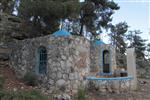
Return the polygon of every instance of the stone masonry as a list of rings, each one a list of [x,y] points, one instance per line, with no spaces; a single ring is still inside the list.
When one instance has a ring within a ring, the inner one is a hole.
[[[77,90],[79,86],[83,85],[84,86],[88,86],[91,81],[86,80],[85,78],[90,76],[101,77],[113,77],[115,70],[117,70],[116,63],[116,55],[115,48],[110,45],[105,44],[101,45],[97,45],[83,37],[77,36],[62,36],[56,37],[52,35],[47,35],[47,36],[29,39],[23,40],[16,40],[13,45],[12,51],[10,57],[10,66],[16,71],[16,75],[21,78],[28,72],[33,72],[34,74],[35,72],[38,77],[40,84],[39,82],[39,87],[46,91],[48,90],[49,93],[54,93],[57,91],[61,92],[70,93]],[[39,60],[38,62],[37,58],[38,60],[38,49],[41,47],[45,47],[47,52],[46,74],[41,74],[37,72]],[[111,88],[110,91],[111,91],[116,81],[109,82],[109,81],[94,81],[91,83],[95,84],[95,87],[99,86],[100,91],[106,90],[107,92],[107,87]],[[110,72],[108,76],[103,75],[103,71],[104,63],[103,65],[104,55],[104,51],[108,51],[109,53],[109,57],[108,61],[110,65]],[[122,86],[123,85],[124,86],[120,88],[124,88],[129,87],[127,83],[129,83],[129,81],[118,81],[119,85],[115,86],[114,88],[118,86]]]
[[[88,76],[90,69],[90,42],[86,39],[82,37],[75,36],[63,37],[55,37],[51,35],[46,36],[37,38],[23,40],[21,41],[16,41],[16,43],[12,51],[10,63],[13,68],[14,68],[16,72],[18,77],[22,77],[26,74],[24,73],[31,71],[36,73],[37,65],[38,64],[37,59],[37,49],[41,46],[42,46],[46,47],[47,51],[47,59],[48,57],[47,66],[47,71],[45,75],[37,74],[38,75],[40,80],[41,80],[41,87],[44,88],[51,90],[51,92],[55,91],[56,89],[60,90],[62,89],[67,91],[65,92],[68,92],[73,89],[77,89],[80,84],[86,84],[86,80],[84,80],[85,76]]]
[[[90,67],[92,76],[96,74],[98,74],[98,76],[101,76],[101,73],[104,73],[102,72],[103,66],[103,52],[104,50],[108,50],[109,54],[110,52],[110,56],[109,60],[110,64],[111,76],[113,73],[115,69],[116,71],[116,56],[115,58],[116,54],[115,49],[113,46],[107,44],[101,45],[96,45],[92,43],[90,51],[91,51],[90,55],[91,54],[90,58],[91,56],[91,66]]]

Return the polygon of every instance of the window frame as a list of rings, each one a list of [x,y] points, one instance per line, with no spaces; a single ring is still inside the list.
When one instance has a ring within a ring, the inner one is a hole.
[[[37,63],[36,72],[38,74],[44,75],[47,74],[47,60],[48,62],[47,57],[47,51],[46,47],[42,46],[40,46],[37,50],[37,60],[36,65]],[[40,66],[43,66],[43,70],[42,72],[42,67]]]

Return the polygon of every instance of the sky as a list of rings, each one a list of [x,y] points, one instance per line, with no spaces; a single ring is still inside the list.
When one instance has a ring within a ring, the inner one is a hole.
[[[150,32],[149,34],[150,30],[150,0],[114,0],[120,7],[120,9],[116,11],[114,15],[113,14],[113,19],[112,23],[114,24],[118,24],[117,23],[125,21],[129,26],[129,30],[141,30],[141,32],[143,32],[141,35],[143,39],[148,39],[149,44],[150,42]]]
[[[139,30],[142,32],[141,36],[143,39],[147,39],[148,40],[147,43],[150,43],[150,0],[112,0],[120,6],[120,9],[116,11],[115,12],[112,17],[113,17],[113,19],[112,23],[115,24],[116,24],[120,22],[125,22],[123,21],[127,22],[127,23],[129,27],[128,31]],[[105,43],[109,43],[107,33],[101,35],[102,38]],[[79,1],[83,1],[85,0],[81,0]]]

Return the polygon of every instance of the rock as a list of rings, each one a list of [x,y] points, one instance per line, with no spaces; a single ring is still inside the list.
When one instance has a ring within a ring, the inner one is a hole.
[[[13,88],[13,91],[16,92],[17,90],[17,88]]]
[[[74,74],[70,73],[69,75],[69,79],[72,80],[74,79]]]
[[[0,54],[0,60],[1,60],[5,61],[9,59],[9,55],[7,54]]]
[[[57,78],[60,78],[58,79],[62,78],[62,73],[61,72],[57,72]]]
[[[52,79],[56,79],[56,73],[52,73],[51,76]]]
[[[53,69],[54,72],[57,72],[57,68],[55,66]]]
[[[17,27],[18,25],[20,25],[21,22],[21,19],[19,19],[19,17],[16,17],[5,13],[1,13],[0,15],[2,16],[0,16],[1,17],[1,22],[0,25],[1,27],[0,27],[0,31],[1,33],[8,32],[9,31],[10,32],[10,31],[14,31],[15,29],[18,29],[19,27]],[[16,26],[16,27],[15,27]]]
[[[67,58],[67,57],[63,55],[60,57],[64,60],[68,59]]]
[[[61,67],[64,71],[66,66],[64,61],[59,62],[61,63]]]
[[[52,62],[51,58],[50,60],[49,58],[48,63],[51,64]]]
[[[71,98],[68,94],[64,94],[63,93],[62,98],[61,100],[71,100]]]
[[[71,67],[72,65],[68,59],[66,65],[67,67]]]
[[[60,87],[64,85],[65,85],[65,80],[61,79],[57,81],[56,84],[56,85]]]
[[[141,80],[139,81],[141,85],[142,83],[143,85],[149,83],[145,80]]]
[[[21,39],[27,38],[28,37],[24,34],[20,34],[20,33],[13,32],[11,35],[12,38]]]
[[[55,100],[71,100],[71,97],[67,94],[63,94],[61,95],[56,95],[54,96]]]
[[[66,73],[70,73],[71,72],[71,68],[66,68],[65,71]]]
[[[73,61],[72,57],[69,57],[69,61],[72,62]]]
[[[21,86],[21,90],[25,89],[23,88],[25,87]]]
[[[54,85],[54,80],[50,79],[48,83],[50,85]]]
[[[81,79],[79,77],[79,73],[75,72],[74,75],[76,80],[77,80]]]
[[[63,79],[67,80],[68,79],[68,75],[67,74],[63,74]]]

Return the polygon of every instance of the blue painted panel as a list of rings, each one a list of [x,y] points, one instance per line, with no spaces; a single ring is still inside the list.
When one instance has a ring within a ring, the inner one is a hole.
[[[53,33],[54,36],[70,36],[71,34],[67,31],[63,29],[59,30]]]
[[[105,81],[109,80],[107,81],[112,80],[132,80],[134,78],[131,76],[127,76],[129,77],[117,77],[107,78],[103,78],[91,77],[86,77],[87,80],[100,80],[102,81],[107,80]]]
[[[95,44],[97,45],[101,45],[106,44],[101,40],[95,40]]]

